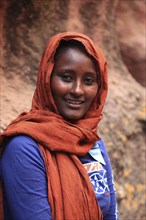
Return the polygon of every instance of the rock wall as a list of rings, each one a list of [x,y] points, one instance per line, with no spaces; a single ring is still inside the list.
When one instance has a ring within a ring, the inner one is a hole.
[[[122,57],[123,60],[127,67],[129,71],[132,75],[141,85],[146,86],[146,76],[145,72],[146,70],[146,43],[143,42],[145,42],[146,32],[145,24],[146,20],[145,21],[146,15],[146,7],[144,1],[138,0],[134,1],[129,1],[125,0],[127,1],[119,1],[119,3],[117,9],[117,16],[116,25],[118,33],[120,49]]]
[[[104,117],[99,127],[99,131],[107,146],[113,168],[115,179],[119,209],[120,219],[127,220],[144,220],[146,216],[145,209],[145,137],[144,133],[146,129],[144,97],[144,87],[146,84],[144,76],[146,55],[145,52],[145,25],[146,5],[144,0],[111,0],[83,0],[51,0],[47,1],[43,0],[5,0],[1,5],[2,10],[0,22],[3,30],[3,33],[1,38],[3,47],[1,63],[1,131],[5,128],[9,122],[21,112],[30,108],[32,95],[34,90],[40,58],[46,43],[50,37],[56,33],[64,31],[78,31],[86,34],[94,40],[102,49],[108,61],[109,73],[109,93],[104,112]]]

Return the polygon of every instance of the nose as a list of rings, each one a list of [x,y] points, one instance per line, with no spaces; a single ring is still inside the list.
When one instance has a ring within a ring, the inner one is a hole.
[[[84,90],[83,85],[81,81],[74,81],[72,85],[72,87],[70,91],[72,95],[76,96],[80,96],[84,94]]]

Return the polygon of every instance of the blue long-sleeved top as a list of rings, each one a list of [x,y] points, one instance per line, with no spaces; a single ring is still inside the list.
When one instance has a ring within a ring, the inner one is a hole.
[[[23,135],[18,135],[20,136],[13,137],[7,144],[4,152],[1,159],[0,164],[0,172],[2,181],[4,188],[4,220],[52,220],[51,210],[48,200],[47,177],[43,158],[42,154],[37,144],[31,137]],[[79,158],[87,172],[94,189],[95,194],[103,214],[105,220],[118,220],[116,198],[115,191],[111,167],[107,152],[104,144],[102,140],[98,140],[95,144],[91,150],[86,155]]]

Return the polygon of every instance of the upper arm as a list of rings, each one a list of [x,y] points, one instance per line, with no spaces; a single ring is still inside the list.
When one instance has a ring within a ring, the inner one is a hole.
[[[9,211],[13,219],[17,220],[21,220],[25,219],[29,220],[34,219],[36,220],[51,219],[50,207],[48,201],[47,180],[45,168],[43,158],[40,151],[38,146],[31,138],[27,136],[22,135],[13,138],[9,141],[2,156],[1,161],[1,172],[4,189],[5,206],[9,207]]]
[[[101,140],[100,145],[101,151],[103,155],[104,159],[106,163],[105,167],[107,172],[107,179],[108,185],[110,192],[110,206],[107,214],[105,215],[104,220],[117,220],[118,218],[117,204],[116,197],[116,193],[114,184],[114,180],[112,170],[111,164],[109,159],[108,154],[106,150],[106,148],[103,142]]]

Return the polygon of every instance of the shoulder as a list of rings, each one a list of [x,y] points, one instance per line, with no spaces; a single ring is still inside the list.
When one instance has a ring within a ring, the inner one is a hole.
[[[1,163],[4,162],[9,161],[13,161],[13,162],[19,159],[20,160],[24,161],[25,160],[43,160],[43,158],[41,152],[37,143],[30,137],[26,135],[18,135],[9,139],[5,147],[5,149],[2,155],[1,159]]]
[[[96,142],[96,143],[98,147],[102,153],[103,154],[107,154],[107,151],[106,146],[103,140],[101,139]]]
[[[35,145],[36,144],[34,140],[29,136],[25,135],[18,135],[16,136],[10,137],[8,141],[7,140],[6,148],[9,146],[11,146],[15,148],[16,147],[22,145],[20,146],[25,146],[27,144],[34,144]]]
[[[107,149],[106,150],[106,146],[103,140],[102,139],[98,140],[95,144],[95,145],[100,151],[104,159],[106,164],[110,164],[110,161]]]
[[[17,151],[29,149],[30,150],[39,149],[38,145],[30,136],[24,135],[16,135],[18,136],[14,136],[10,138],[9,139],[7,142],[6,146],[5,147],[5,151],[12,151],[16,152]]]

